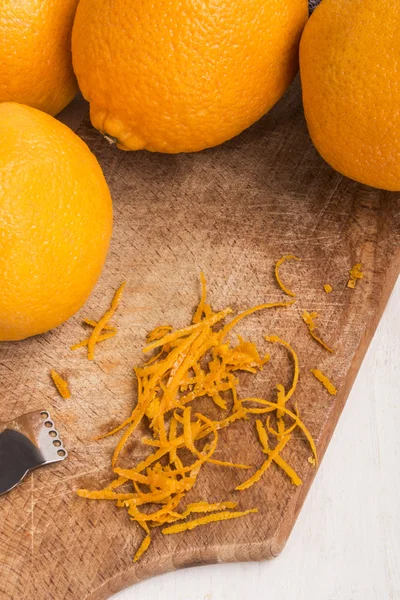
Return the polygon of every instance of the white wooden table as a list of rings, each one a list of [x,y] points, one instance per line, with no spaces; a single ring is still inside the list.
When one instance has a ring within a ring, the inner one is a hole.
[[[193,568],[157,577],[130,588],[113,597],[113,600],[361,600],[400,600],[400,317],[400,284],[399,280],[358,376],[341,419],[318,474],[287,545],[280,557],[270,562],[220,565]]]

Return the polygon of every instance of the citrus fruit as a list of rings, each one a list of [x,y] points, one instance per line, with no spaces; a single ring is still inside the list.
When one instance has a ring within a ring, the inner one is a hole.
[[[300,47],[300,66],[305,114],[311,138],[321,155],[334,169],[355,180],[371,186],[391,190],[400,190],[400,5],[398,0],[323,0],[306,25]]]
[[[309,12],[307,0],[176,0],[163,1],[143,0],[135,2],[128,0],[80,0],[72,33],[73,63],[81,91],[90,104],[92,124],[121,148],[127,150],[144,149],[169,153],[196,151],[219,144],[235,136],[255,122],[273,106],[286,90],[298,69],[298,43]]]
[[[0,14],[0,37],[2,44],[0,67],[0,102],[16,102],[26,104],[54,115],[60,111],[70,102],[77,92],[77,83],[72,69],[71,48],[71,34],[73,21],[78,0],[26,0],[15,2],[15,0],[2,0]]]
[[[0,109],[0,258],[0,341],[21,339],[53,329],[74,314],[86,301],[101,272],[109,245],[112,228],[112,204],[108,188],[99,164],[84,142],[67,127],[41,111],[14,103],[1,103]]]

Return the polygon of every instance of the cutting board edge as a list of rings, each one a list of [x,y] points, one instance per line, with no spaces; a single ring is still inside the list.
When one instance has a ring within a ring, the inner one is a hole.
[[[359,371],[381,319],[400,274],[400,248],[399,248],[386,278],[385,285],[382,290],[376,312],[367,327],[352,360],[344,385],[339,393],[333,410],[322,432],[318,448],[319,465],[321,464],[331,440]],[[301,487],[292,504],[293,508],[290,515],[286,515],[278,529],[272,547],[272,558],[277,557],[282,552],[295,525],[300,512],[307,497],[309,491],[318,472],[318,468],[313,470],[307,480]]]
[[[256,547],[252,544],[242,544],[241,546],[228,544],[204,550],[199,549],[196,553],[192,553],[189,560],[186,549],[174,554],[174,557],[156,557],[142,568],[139,562],[136,566],[133,562],[130,571],[123,571],[115,575],[85,597],[85,600],[108,600],[112,595],[120,592],[127,588],[151,578],[157,577],[172,572],[187,568],[224,563],[255,562],[270,560],[276,557],[276,542],[275,537],[264,541]]]

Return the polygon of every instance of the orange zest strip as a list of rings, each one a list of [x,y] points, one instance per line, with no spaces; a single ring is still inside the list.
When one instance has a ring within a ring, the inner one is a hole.
[[[137,473],[139,473],[143,471],[154,462],[158,461],[162,457],[169,452],[169,447],[165,448],[161,448],[156,452],[137,465],[134,469],[123,469],[118,467],[114,468],[114,472],[117,474],[127,478],[128,479],[134,479]]]
[[[246,469],[251,469],[252,467],[248,465],[238,463],[234,463],[226,461],[223,461],[215,459],[210,459],[206,462],[213,464],[228,467],[243,469],[248,470]]]
[[[184,337],[200,329],[204,328],[205,325],[212,326],[225,318],[228,314],[232,313],[232,309],[228,307],[222,311],[198,323],[189,326],[183,329],[173,332],[169,333],[159,340],[157,340],[146,346],[141,352],[146,353],[158,347],[163,346],[176,340],[182,337]]]
[[[324,284],[323,289],[324,287],[324,291],[328,294],[330,294],[333,290],[332,286],[329,284]]]
[[[211,512],[219,510],[233,509],[237,507],[237,502],[226,501],[228,502],[222,502],[210,504],[206,502],[201,502],[193,503],[188,505],[186,510],[183,514],[186,516],[193,513],[204,513]]]
[[[178,423],[177,420],[174,415],[171,418],[169,432],[169,440],[170,444],[176,440],[176,436]],[[176,461],[177,457],[176,447],[175,446],[171,447],[169,454],[170,462],[170,463],[174,463]]]
[[[112,458],[112,466],[114,467],[119,456],[123,448],[131,434],[133,433],[141,421],[144,415],[145,410],[145,406],[142,406],[138,412],[135,418],[128,428],[124,433],[117,445],[114,451]]]
[[[249,514],[258,512],[258,509],[255,508],[240,512],[234,512],[224,511],[219,513],[208,515],[204,517],[188,522],[182,524],[172,525],[161,530],[164,535],[180,533],[186,531],[191,530],[199,526],[205,525],[210,523],[219,521],[239,518],[245,516]]]
[[[184,436],[185,446],[190,450],[195,453],[196,453],[192,436],[191,421],[190,419],[191,415],[191,408],[187,406],[184,410],[183,417]]]
[[[145,368],[146,367],[154,363],[155,362],[164,354],[165,350],[163,347],[157,354],[144,363]]]
[[[235,488],[238,491],[242,491],[250,487],[260,480],[260,479],[265,472],[270,466],[274,460],[274,458],[278,456],[283,449],[290,440],[292,436],[287,436],[280,440],[274,450],[269,452],[267,460],[263,464],[259,470],[250,478]]]
[[[112,301],[110,307],[98,322],[87,319],[84,322],[90,325],[95,326],[89,338],[79,343],[72,346],[71,351],[87,345],[88,349],[88,360],[94,360],[95,347],[98,342],[103,341],[112,337],[116,334],[117,329],[108,327],[108,323],[114,314],[120,302],[122,294],[126,284],[124,281],[115,293]],[[102,330],[107,328],[111,330],[107,333],[102,335]]]
[[[331,348],[320,338],[312,331],[310,331],[310,334],[312,338],[322,346],[329,352],[332,353],[334,352],[332,348]]]
[[[99,336],[96,343],[99,343],[107,340],[110,339],[116,335],[117,331],[117,329],[113,328],[114,330],[104,334],[99,335]],[[88,346],[89,342],[89,338],[84,340],[70,347],[70,350],[73,351],[83,347]]]
[[[129,505],[128,513],[138,522],[153,522],[157,522],[163,517],[170,514],[179,503],[182,497],[182,494],[178,494],[170,500],[165,506],[165,507],[153,513],[142,513],[136,508],[135,504]]]
[[[68,382],[59,375],[55,370],[51,370],[50,373],[51,377],[56,388],[59,393],[63,399],[69,399],[71,395],[69,389]]]
[[[263,405],[267,408],[259,409],[264,412],[255,412],[252,414],[260,414],[271,413],[279,408],[287,415],[296,422],[298,426],[304,434],[310,446],[314,456],[318,463],[317,450],[313,439],[310,433],[304,424],[301,420],[296,414],[289,410],[285,407],[280,407],[275,403],[266,400],[253,397],[249,397],[242,400],[241,399],[241,403],[248,402],[258,403]],[[251,414],[252,411],[258,409],[253,409],[244,409]]]
[[[137,551],[134,557],[133,561],[136,562],[139,560],[142,555],[146,552],[150,545],[151,541],[151,536],[147,535],[142,542]]]
[[[279,269],[282,264],[287,260],[291,260],[300,261],[301,259],[293,255],[286,255],[277,261],[277,262],[275,266],[275,277],[277,282],[279,286],[285,294],[292,297],[296,297],[296,294],[286,287],[282,281],[279,274]]]
[[[103,316],[98,322],[93,331],[89,339],[88,348],[88,360],[93,360],[94,358],[95,346],[97,342],[99,336],[103,328],[107,324],[114,314],[120,302],[122,294],[125,288],[126,282],[123,282],[116,292],[111,303],[110,309],[106,311],[106,312]]]
[[[202,290],[200,303],[199,304],[193,317],[192,323],[194,324],[199,323],[201,319],[204,312],[205,305],[207,293],[207,286],[205,277],[203,272],[201,272],[200,275],[201,286]]]
[[[170,523],[182,520],[195,513],[199,514],[219,511],[223,511],[227,509],[233,509],[237,507],[237,502],[222,502],[211,504],[204,502],[200,502],[189,504],[184,512],[175,516],[173,516],[165,521]]]
[[[300,478],[294,470],[280,455],[276,455],[273,459],[277,466],[281,468],[291,480],[295,486],[299,486],[302,484],[302,480]],[[269,455],[271,454],[271,450],[269,446],[267,433],[261,421],[257,419],[256,426],[258,435],[265,454]]]
[[[294,393],[296,389],[299,377],[299,361],[296,353],[293,348],[289,343],[275,335],[271,336],[265,336],[265,340],[272,343],[277,343],[281,345],[286,348],[289,352],[293,360],[294,364],[294,372],[292,385],[287,393],[284,398],[284,404],[291,398]],[[278,418],[283,415],[278,414]]]
[[[84,318],[83,321],[83,323],[88,325],[94,327],[98,324],[97,321],[86,318]],[[113,331],[117,332],[117,328],[111,325],[107,324],[102,328],[105,330]]]
[[[331,395],[335,395],[337,394],[337,390],[336,388],[330,381],[320,370],[316,369],[311,369],[311,373],[319,380]]]
[[[130,500],[135,497],[135,493],[121,493],[105,488],[106,489],[95,491],[91,491],[83,489],[77,490],[77,495],[84,498],[94,500]]]
[[[137,406],[131,416],[122,423],[116,427],[112,430],[104,434],[102,434],[93,438],[96,441],[100,440],[113,435],[117,433],[123,429],[133,421],[136,415],[136,412]]]
[[[266,422],[266,426],[269,433],[270,433],[279,440],[286,435],[287,435],[293,432],[297,427],[297,422],[293,423],[289,428],[283,428],[285,429],[278,428],[279,430],[277,431],[273,429],[270,425],[270,420],[271,416],[269,415],[267,418]],[[278,426],[279,424],[280,420],[279,422],[278,420]]]
[[[362,264],[360,263],[356,263],[349,272],[349,279],[347,285],[348,288],[354,289],[356,285],[358,279],[363,279],[364,275],[361,270],[362,266]]]
[[[328,352],[333,353],[333,350],[320,338],[315,334],[314,330],[316,329],[316,325],[314,319],[318,317],[318,313],[314,312],[309,313],[308,311],[304,311],[302,317],[303,321],[307,324],[309,332],[312,337],[316,341],[325,348]]]
[[[161,339],[163,337],[168,333],[172,331],[172,326],[166,325],[162,325],[157,327],[148,333],[146,337],[147,342],[151,343],[150,342]]]
[[[121,476],[112,481],[105,489],[113,490],[125,484],[128,480],[127,478]]]
[[[285,302],[281,302],[267,303],[263,304],[250,308],[238,315],[229,322],[221,331],[219,335],[220,341],[224,339],[228,333],[230,331],[236,326],[239,321],[248,316],[256,312],[261,310],[273,308],[288,307],[294,304],[295,300]]]

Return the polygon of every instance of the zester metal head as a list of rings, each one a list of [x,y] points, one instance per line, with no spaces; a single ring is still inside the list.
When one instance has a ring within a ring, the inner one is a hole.
[[[36,468],[47,464],[61,461],[66,459],[68,454],[64,447],[48,411],[42,410],[23,415],[8,423],[0,423],[0,495],[9,491],[21,482],[28,472]]]

